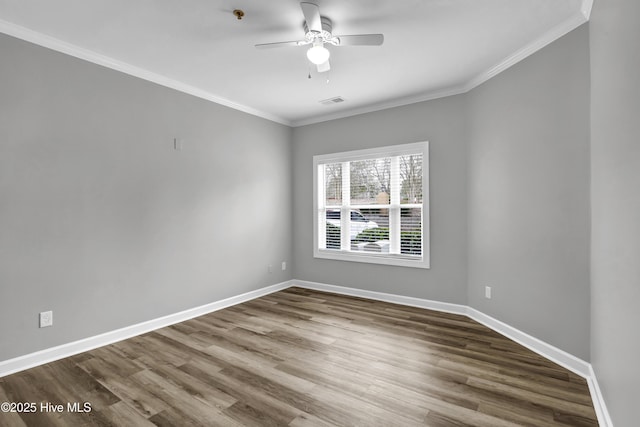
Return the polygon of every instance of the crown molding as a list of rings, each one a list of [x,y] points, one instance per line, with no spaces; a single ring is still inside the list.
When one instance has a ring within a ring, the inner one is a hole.
[[[297,127],[350,117],[363,114],[404,106],[456,95],[463,93],[467,91],[464,87],[459,86],[449,88],[435,91],[426,92],[416,95],[399,98],[393,100],[355,108],[329,114],[311,117],[306,119],[293,120],[291,127]]]
[[[546,32],[530,43],[487,70],[479,74],[463,85],[465,93],[477,87],[488,80],[528,57],[582,25],[588,21],[588,17],[581,12]],[[590,15],[590,7],[588,12]],[[591,2],[588,0],[585,3]]]
[[[590,17],[593,5],[593,0],[583,0],[581,7],[581,11],[587,22],[590,18]]]
[[[249,114],[291,127],[297,127],[329,121],[438,99],[468,92],[575,29],[589,20],[594,0],[583,0],[579,12],[567,20],[543,34],[535,40],[493,66],[465,82],[443,89],[435,90],[370,105],[307,118],[291,120],[241,104],[179,81],[80,47],[9,22],[0,19],[0,32],[68,55],[136,77]]]
[[[589,20],[594,0],[583,0],[581,5],[580,12],[548,31],[519,50],[505,58],[498,63],[464,83],[440,90],[426,92],[417,95],[400,98],[390,101],[320,116],[297,120],[293,120],[291,126],[298,127],[378,111],[437,99],[469,92],[483,83],[533,54],[572,31]]]
[[[310,118],[292,121],[292,126],[296,127],[349,117],[353,116],[432,100],[465,93],[470,91],[516,64],[572,31],[589,20],[593,0],[584,0],[581,8],[581,12],[568,20],[548,31],[532,42],[488,69],[480,73],[465,83],[442,90],[428,92],[418,95],[400,98],[392,101],[362,107]]]
[[[231,108],[242,112],[291,127],[291,122],[276,115],[237,103],[199,88],[131,64],[109,57],[61,40],[0,19],[0,32],[13,37],[86,61],[148,81],[175,90]]]

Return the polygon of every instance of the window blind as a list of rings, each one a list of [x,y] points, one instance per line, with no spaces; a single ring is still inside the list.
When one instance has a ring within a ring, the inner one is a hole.
[[[428,159],[427,143],[419,143],[319,156],[314,157],[316,207],[315,216],[315,255],[321,257],[361,261],[387,263],[391,260],[404,260],[400,265],[411,265],[404,261],[413,261],[421,267],[428,267],[428,238],[425,234],[428,217],[425,207]]]

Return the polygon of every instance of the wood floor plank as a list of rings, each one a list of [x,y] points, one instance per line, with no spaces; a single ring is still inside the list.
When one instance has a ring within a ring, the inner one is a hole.
[[[0,415],[0,427],[22,427],[26,426],[25,422],[21,418],[18,412],[12,412],[8,411],[3,411]],[[5,391],[1,377],[0,380],[0,402],[11,402],[13,401],[10,397]]]
[[[225,415],[215,402],[209,402],[199,399],[194,399],[191,394],[168,379],[150,370],[144,370],[133,375],[139,382],[145,386],[147,390],[160,400],[164,401],[170,409],[160,412],[176,412],[180,413],[181,425],[200,426],[210,426],[213,419],[216,424],[232,427],[242,427],[242,424]]]
[[[541,393],[538,393],[504,384],[500,384],[495,382],[478,378],[470,377],[466,383],[472,387],[493,391],[527,400],[535,405],[552,409],[558,413],[581,418],[587,418],[592,414],[593,408],[586,405],[577,404],[561,399],[554,398]]]
[[[291,422],[287,426],[294,427],[334,427],[337,425],[323,420],[310,414],[306,413],[302,413]]]
[[[113,426],[125,426],[148,427],[152,427],[155,425],[131,407],[124,402],[121,401],[107,407],[102,410],[106,419],[110,421]]]
[[[97,358],[93,358],[84,361],[79,365],[110,391],[146,418],[168,408],[166,403],[147,391],[143,385],[128,377],[122,377],[111,370],[110,365]]]
[[[567,401],[585,405],[591,405],[591,399],[589,395],[585,394],[586,390],[582,385],[574,385],[570,382],[564,381],[559,381],[553,382],[553,379],[543,382],[530,378],[522,378],[517,376],[501,374],[497,372],[479,368],[471,365],[448,360],[444,360],[438,363],[438,366],[459,372],[463,372],[470,376],[481,378],[506,385],[508,385],[542,394]]]
[[[253,386],[238,378],[226,371],[221,371],[212,373],[208,372],[206,366],[199,365],[196,363],[190,362],[179,368],[192,375],[202,378],[208,383],[234,398],[238,401],[247,403],[257,410],[269,414],[270,417],[276,419],[282,425],[286,425],[301,414],[302,412],[281,399],[272,396],[261,389]]]
[[[172,365],[168,364],[159,365],[154,363],[149,365],[150,367],[149,371],[164,378],[167,378],[171,383],[180,388],[190,396],[197,400],[216,407],[220,409],[224,409],[236,403],[237,400],[225,393],[201,380],[200,378],[195,377]]]
[[[41,370],[41,366],[25,372],[7,377],[3,379],[2,386],[7,397],[7,402],[16,403],[34,403],[37,407],[35,411],[18,413],[24,423],[30,426],[67,426],[69,422],[65,420],[62,413],[41,410],[41,404],[47,402],[51,402],[57,399],[55,395],[48,391],[45,385],[46,380],[34,381],[34,380]],[[0,417],[4,418],[6,413],[0,413]],[[35,400],[33,396],[39,396]]]
[[[465,316],[293,287],[285,290],[49,364],[0,378],[0,402],[90,402],[91,413],[65,411],[58,413],[39,411],[32,414],[0,413],[0,426],[183,426],[413,426],[537,426],[598,426],[586,380]]]

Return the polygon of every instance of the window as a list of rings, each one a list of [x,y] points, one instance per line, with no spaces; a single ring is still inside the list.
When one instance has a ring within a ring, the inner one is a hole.
[[[314,256],[320,258],[425,268],[429,268],[428,170],[428,142],[409,144],[323,155],[314,156]]]

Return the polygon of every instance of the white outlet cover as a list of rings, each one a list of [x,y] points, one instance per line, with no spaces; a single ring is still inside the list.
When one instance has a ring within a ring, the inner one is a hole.
[[[485,289],[485,296],[487,299],[491,299],[491,288],[490,286],[486,286]]]
[[[52,326],[53,322],[53,315],[52,311],[47,311],[45,312],[41,312],[39,315],[39,320],[40,328]]]

